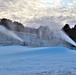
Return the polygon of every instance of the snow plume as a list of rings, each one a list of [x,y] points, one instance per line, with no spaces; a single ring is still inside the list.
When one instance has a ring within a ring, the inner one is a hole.
[[[4,34],[14,38],[22,42],[23,42],[23,40],[17,36],[14,32],[9,30],[4,27],[5,26],[0,25],[0,32]]]
[[[61,44],[62,46],[66,46],[72,44],[73,45],[76,46],[76,43],[67,35],[61,30],[64,25],[55,21],[55,20],[52,19],[52,17],[43,17],[39,19],[35,19],[30,21],[28,21],[28,23],[30,27],[32,26],[32,27],[35,27],[36,28],[37,27],[38,28],[39,27],[39,31],[42,31],[39,33],[39,36],[42,40],[45,39],[45,37],[49,40],[50,45],[49,46],[52,46],[53,45],[53,46],[60,46]],[[47,25],[49,29],[45,28]],[[41,26],[42,28],[40,28],[39,26]],[[48,39],[48,36],[50,39]],[[50,30],[49,32],[48,30]],[[44,36],[46,36],[44,37]],[[43,27],[42,26],[43,26]],[[45,30],[46,29],[46,30]],[[49,34],[49,35],[48,35]],[[44,45],[43,45],[44,46]]]
[[[71,44],[75,46],[76,46],[76,43],[69,37],[62,31],[60,31],[60,32],[62,39]]]

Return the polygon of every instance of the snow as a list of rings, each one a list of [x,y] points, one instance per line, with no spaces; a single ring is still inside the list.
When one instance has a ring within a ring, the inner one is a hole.
[[[65,35],[67,34],[61,31],[61,35],[63,38],[65,40],[75,46],[76,46],[76,42],[74,42],[70,37],[69,39],[68,35]]]
[[[5,28],[4,26],[0,25],[0,32],[4,34],[12,37],[22,42],[23,42],[23,40],[17,36],[14,32]]]
[[[60,47],[45,47],[33,48],[21,46],[0,46],[0,75],[76,75],[76,52],[75,50],[67,49],[69,48],[58,46]]]
[[[56,30],[56,29],[53,24],[52,26],[51,24],[52,30],[48,28],[50,27],[46,26],[45,27],[43,26],[38,28],[37,31],[33,29],[32,28],[33,32],[34,32],[36,33],[31,33],[30,28],[28,33],[28,31],[26,32],[21,32],[9,30],[5,28],[5,27],[1,25],[0,28],[0,45],[3,45],[1,46],[6,45],[23,45],[24,42],[26,46],[27,45],[33,47],[44,47],[59,46],[69,46],[73,45],[76,46],[76,43],[71,39],[61,30]]]
[[[24,26],[34,27],[38,28],[40,26],[49,26],[49,27],[53,32],[51,35],[52,40],[51,43],[48,43],[49,40],[41,40],[37,39],[37,35],[29,34],[27,33],[23,33],[19,32],[19,37],[14,34],[14,32],[12,32],[6,29],[2,26],[0,26],[0,32],[4,33],[5,35],[8,32],[10,36],[14,37],[13,38],[21,40],[21,43],[22,42],[24,41],[29,45],[35,46],[33,47],[39,46],[38,48],[34,48],[22,46],[0,46],[0,75],[76,75],[76,51],[71,49],[65,48],[67,47],[61,47],[67,44],[63,42],[64,40],[70,42],[74,45],[76,46],[76,44],[69,38],[65,35],[63,36],[62,32],[59,34],[60,31],[63,26],[67,23],[71,25],[71,26],[75,24],[76,22],[76,9],[74,8],[64,8],[48,9],[41,8],[41,2],[38,0],[34,1],[36,0],[9,0],[11,1],[4,0],[0,0],[0,18],[7,18],[13,20],[13,21],[17,21],[23,24],[24,24]],[[0,33],[0,43],[3,44],[2,42],[7,43],[16,40],[11,39],[5,36]],[[51,45],[55,46],[54,45],[58,47],[39,47],[42,46],[53,46]],[[68,38],[65,38],[66,36]],[[25,35],[27,36],[22,36]],[[16,31],[15,33],[17,33]],[[31,35],[31,37],[29,36]],[[63,38],[61,37],[65,37]],[[22,40],[20,39],[24,39]],[[9,42],[8,40],[9,39]]]

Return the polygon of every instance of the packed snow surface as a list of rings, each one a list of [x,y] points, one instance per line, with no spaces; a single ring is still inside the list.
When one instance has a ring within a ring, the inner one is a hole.
[[[51,47],[33,48],[21,46],[0,46],[0,75],[76,75],[76,51],[74,50],[69,49],[64,47]]]

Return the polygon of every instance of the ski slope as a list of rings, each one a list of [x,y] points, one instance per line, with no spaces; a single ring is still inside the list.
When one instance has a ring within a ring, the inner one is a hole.
[[[69,49],[64,47],[51,47],[33,48],[21,46],[4,46],[6,47],[0,46],[0,75],[76,75],[76,51],[74,50]]]

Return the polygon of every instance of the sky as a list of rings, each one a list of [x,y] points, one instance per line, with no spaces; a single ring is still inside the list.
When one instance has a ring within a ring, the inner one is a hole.
[[[51,8],[54,7],[76,7],[76,0],[41,0],[39,1],[43,4],[40,6],[45,7]]]

